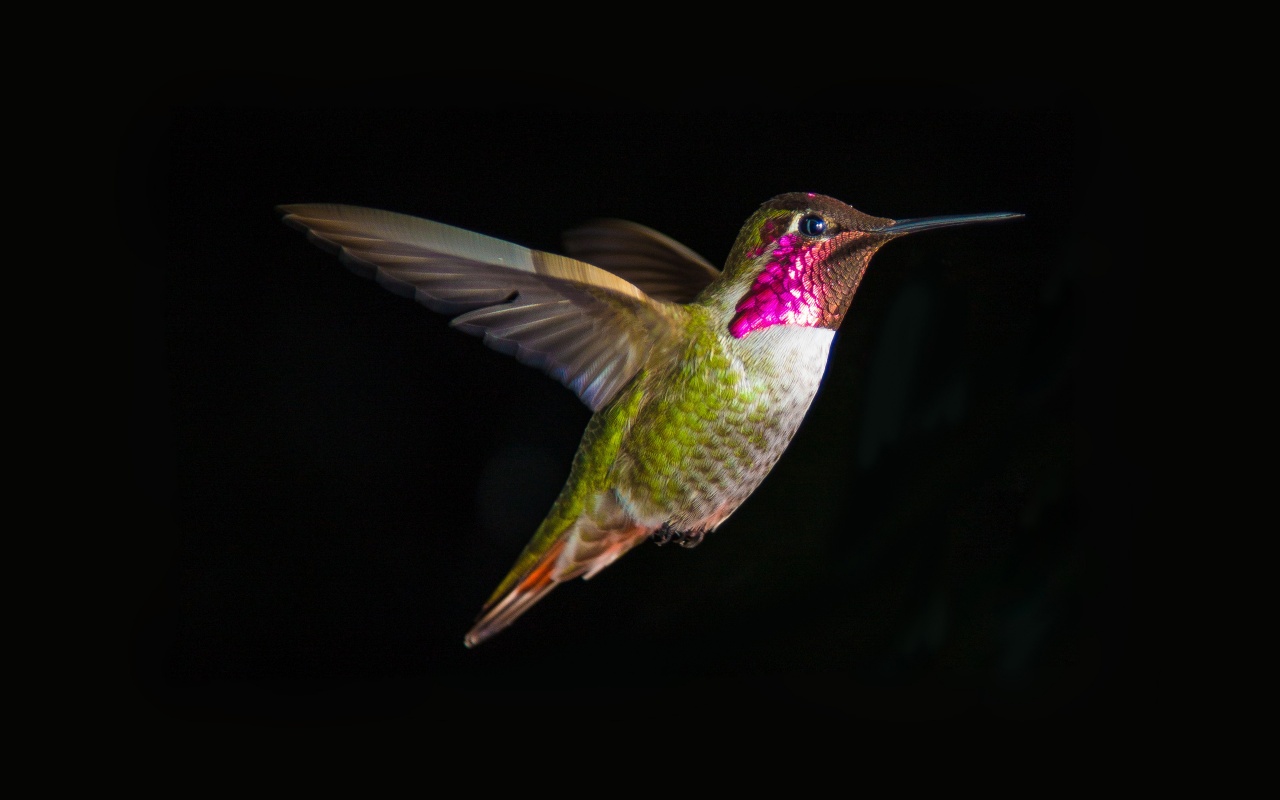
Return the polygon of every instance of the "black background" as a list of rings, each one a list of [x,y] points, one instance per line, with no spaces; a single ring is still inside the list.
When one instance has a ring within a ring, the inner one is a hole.
[[[158,718],[241,724],[463,719],[494,713],[650,713],[671,720],[773,713],[842,720],[931,719],[969,715],[1038,718],[1126,711],[1133,677],[1132,543],[1145,521],[1149,479],[1127,424],[1134,409],[1140,228],[1096,225],[1098,209],[1139,207],[1126,133],[1108,98],[1074,85],[856,86],[858,103],[828,103],[794,87],[690,86],[660,102],[569,90],[545,93],[480,79],[419,93],[411,82],[352,82],[320,93],[224,79],[157,86],[140,94],[123,121],[118,159],[119,213],[137,264],[133,468],[139,538],[124,545],[132,573],[120,652],[129,711]],[[744,219],[764,200],[788,190],[829,193],[870,214],[899,218],[994,211],[1025,212],[1024,221],[919,234],[888,245],[875,259],[834,346],[827,379],[792,446],[752,499],[696,550],[644,545],[591,581],[564,585],[494,640],[468,651],[461,638],[559,490],[589,412],[564,386],[448,327],[448,320],[353,274],[278,220],[275,204],[336,201],[415,214],[553,251],[563,230],[598,215],[651,225],[720,264]]]

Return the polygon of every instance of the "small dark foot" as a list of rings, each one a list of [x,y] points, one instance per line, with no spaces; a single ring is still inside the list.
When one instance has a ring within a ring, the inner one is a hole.
[[[651,539],[659,546],[672,542],[676,543],[685,548],[692,548],[701,543],[706,531],[679,531],[665,525],[651,535]]]

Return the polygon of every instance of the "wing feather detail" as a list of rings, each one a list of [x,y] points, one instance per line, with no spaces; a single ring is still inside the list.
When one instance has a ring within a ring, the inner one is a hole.
[[[393,212],[336,204],[280,205],[285,223],[305,231],[310,240],[339,256],[347,266],[399,294],[409,296],[433,310],[453,316],[452,326],[483,339],[491,347],[539,368],[574,391],[594,411],[601,409],[635,375],[650,352],[673,340],[682,309],[664,299],[655,299],[624,277],[575,258],[543,252],[445,224]]]
[[[616,219],[598,219],[566,232],[563,237],[566,250],[572,257],[608,270],[635,285],[651,297],[676,303],[689,303],[721,272],[704,258],[684,245],[657,231],[634,222]]]

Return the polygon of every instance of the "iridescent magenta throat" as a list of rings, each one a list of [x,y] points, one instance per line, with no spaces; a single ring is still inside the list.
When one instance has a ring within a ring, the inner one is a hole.
[[[816,279],[818,271],[815,266],[823,257],[828,248],[822,246],[806,248],[798,246],[799,235],[789,234],[779,238],[770,262],[759,275],[748,292],[736,307],[736,313],[728,328],[735,338],[741,338],[755,330],[775,325],[787,324],[813,327],[820,324],[827,294],[826,287]]]

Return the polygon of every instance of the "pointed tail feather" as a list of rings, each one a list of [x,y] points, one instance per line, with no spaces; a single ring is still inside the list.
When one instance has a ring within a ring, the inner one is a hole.
[[[467,647],[474,647],[510,625],[556,586],[577,577],[589,579],[649,536],[653,530],[637,525],[630,525],[617,529],[602,529],[580,517],[538,560],[529,572],[504,594],[494,596],[463,640]]]
[[[508,626],[556,586],[558,582],[555,577],[556,565],[564,544],[561,540],[551,548],[528,574],[510,591],[498,601],[488,605],[466,636],[463,643],[469,648],[479,644]]]

